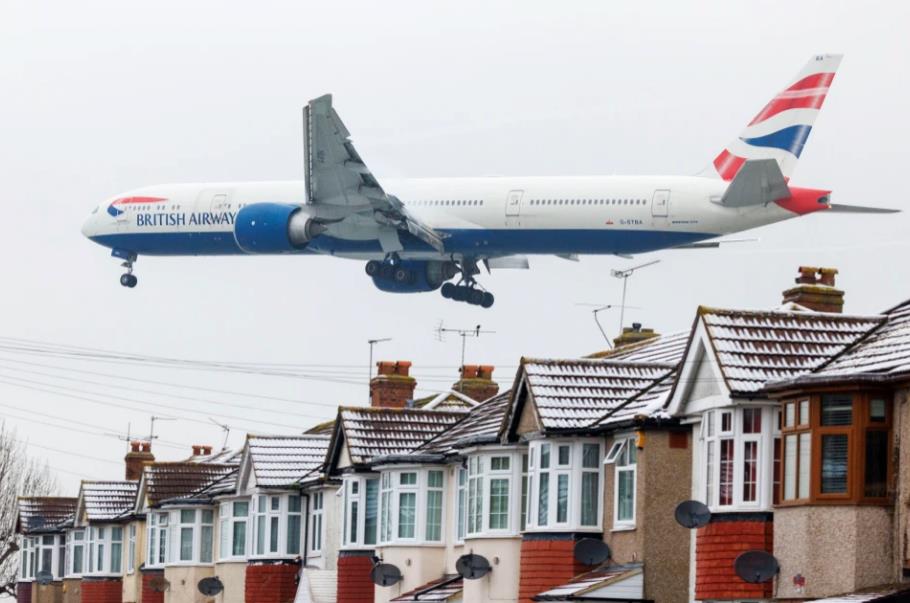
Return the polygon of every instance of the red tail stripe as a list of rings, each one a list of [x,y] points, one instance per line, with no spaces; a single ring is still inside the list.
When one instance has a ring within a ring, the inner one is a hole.
[[[745,161],[745,158],[734,155],[725,149],[715,159],[713,163],[717,171],[721,178],[727,181],[732,180]]]
[[[787,88],[788,91],[822,87],[829,87],[834,78],[835,74],[834,72],[826,72],[824,73],[819,73],[808,76],[798,81]]]
[[[767,104],[762,110],[749,124],[750,126],[764,121],[777,114],[790,109],[808,108],[809,109],[820,109],[826,97],[826,93],[816,94],[816,95],[796,97],[776,98]]]

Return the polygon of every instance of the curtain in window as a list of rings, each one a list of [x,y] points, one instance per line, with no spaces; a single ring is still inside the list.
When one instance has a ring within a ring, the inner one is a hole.
[[[416,493],[412,492],[401,492],[399,496],[398,538],[415,538],[416,503]]]
[[[592,472],[584,472],[582,476],[581,509],[581,525],[586,526],[597,526],[597,520],[599,479],[599,474]]]
[[[634,517],[634,469],[620,469],[617,473],[617,516],[616,521],[623,522],[633,521]]]
[[[503,530],[508,528],[509,485],[509,479],[496,478],[490,480],[489,521],[489,528],[492,530]]]
[[[379,481],[376,479],[370,479],[366,481],[365,521],[364,544],[375,544],[377,539],[378,501],[378,491]]]
[[[544,526],[548,525],[548,519],[549,487],[549,473],[543,472],[540,476],[539,480],[538,505],[538,511],[537,526]]]
[[[441,541],[442,508],[442,502],[443,494],[441,490],[429,490],[427,493],[427,510],[426,533],[426,540],[431,541]]]

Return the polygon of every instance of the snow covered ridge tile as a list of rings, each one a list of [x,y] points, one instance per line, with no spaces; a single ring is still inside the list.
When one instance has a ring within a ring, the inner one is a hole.
[[[296,485],[300,480],[322,468],[329,447],[330,437],[323,435],[300,435],[298,436],[249,436],[247,440],[248,449],[257,485],[263,487],[288,487]]]
[[[505,427],[504,423],[512,401],[511,391],[505,391],[482,403],[472,409],[469,414],[451,428],[443,431],[414,450],[411,454],[453,454],[463,445],[482,442],[490,443],[499,441]]]
[[[89,521],[109,521],[114,520],[129,512],[133,507],[138,489],[138,481],[83,481],[81,487],[81,497],[86,516]]]
[[[17,530],[23,533],[46,531],[62,528],[72,520],[76,511],[77,497],[19,497],[17,501],[18,512],[17,517]]]
[[[632,362],[650,362],[675,364],[681,361],[691,332],[688,330],[662,335],[633,344],[590,355],[588,358],[615,360],[622,360]]]
[[[191,497],[205,493],[213,487],[228,479],[233,479],[237,471],[237,466],[233,464],[200,463],[184,462],[154,463],[145,467],[146,495],[151,506],[155,506],[166,500]]]

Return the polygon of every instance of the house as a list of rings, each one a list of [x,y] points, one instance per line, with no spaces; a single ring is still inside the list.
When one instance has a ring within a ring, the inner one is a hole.
[[[77,499],[70,497],[18,497],[17,502],[16,532],[20,535],[19,554],[19,571],[17,587],[17,598],[20,603],[55,603],[61,599],[64,586],[66,533],[74,518]]]

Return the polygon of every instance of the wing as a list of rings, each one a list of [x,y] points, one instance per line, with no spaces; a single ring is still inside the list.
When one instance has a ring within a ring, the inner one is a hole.
[[[350,134],[333,108],[331,95],[325,95],[309,102],[304,109],[304,152],[307,204],[335,208],[340,219],[356,214],[374,220],[379,228],[379,239],[384,251],[391,252],[403,249],[397,234],[402,231],[408,232],[440,252],[444,252],[443,236],[414,218],[395,195],[387,194],[360,157],[350,140]]]

